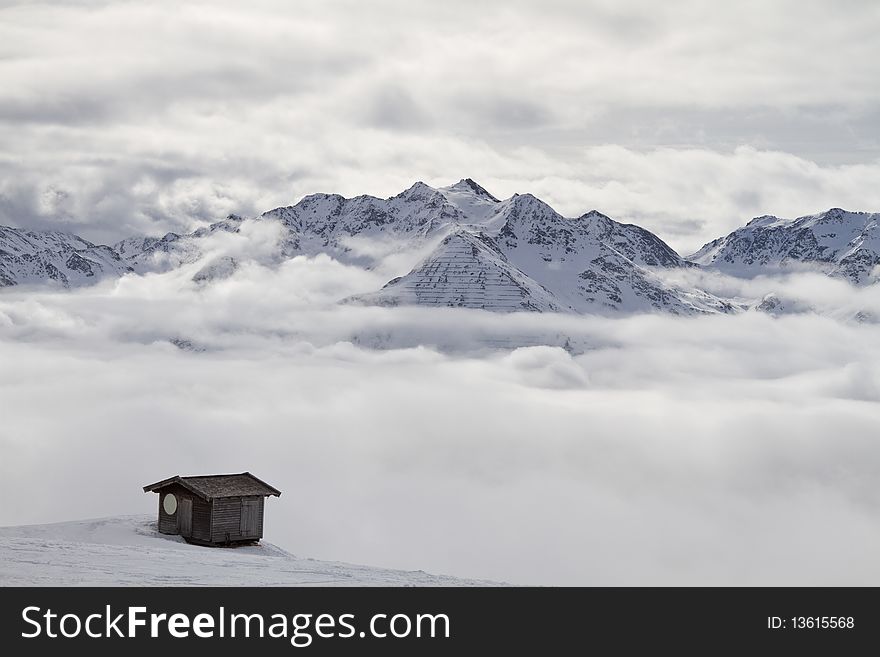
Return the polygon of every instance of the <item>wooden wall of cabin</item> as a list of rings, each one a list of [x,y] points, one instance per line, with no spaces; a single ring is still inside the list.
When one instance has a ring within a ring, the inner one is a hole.
[[[179,507],[179,501],[183,496],[192,497],[191,492],[177,484],[170,484],[157,491],[159,500],[158,505],[159,509],[158,520],[158,528],[160,533],[169,534],[178,534],[179,532],[177,513],[173,514],[166,513],[164,506],[164,499],[167,494],[174,494],[177,498]]]
[[[203,541],[210,541],[211,533],[211,518],[212,512],[210,503],[205,501],[201,498],[193,496],[193,503],[192,532],[192,538]]]
[[[211,505],[184,487],[175,483],[162,488],[159,492],[159,505],[158,528],[160,533],[171,534],[179,534],[178,514],[180,509],[180,499],[190,499],[192,503],[192,538],[209,542],[211,534]],[[163,503],[165,495],[170,493],[177,497],[178,507],[174,514],[166,514]]]
[[[217,543],[258,540],[263,534],[264,496],[248,496],[244,497],[216,498],[213,502],[211,541]],[[241,534],[241,504],[243,499],[256,501],[257,513],[257,532],[255,536]]]

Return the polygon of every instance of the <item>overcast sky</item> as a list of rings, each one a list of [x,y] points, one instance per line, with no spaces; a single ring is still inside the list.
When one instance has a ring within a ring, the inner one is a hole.
[[[318,191],[389,196],[420,179],[439,186],[469,175],[501,197],[530,190],[569,216],[594,208],[652,229],[681,251],[688,251],[762,213],[794,216],[838,206],[856,210],[880,210],[880,59],[876,55],[880,5],[874,1],[636,2],[355,2],[175,2],[99,2],[3,3],[0,13],[0,223],[35,228],[63,228],[106,243],[130,235],[182,231],[231,212],[253,214]]]

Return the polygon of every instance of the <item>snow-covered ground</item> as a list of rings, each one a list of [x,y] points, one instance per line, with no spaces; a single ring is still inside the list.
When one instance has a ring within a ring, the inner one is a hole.
[[[190,545],[178,536],[168,536],[157,533],[154,518],[147,516],[124,516],[72,522],[0,528],[0,586],[199,586],[476,586],[493,584],[489,582],[426,574],[422,571],[400,571],[297,557],[265,541],[256,545],[233,548],[213,548]]]

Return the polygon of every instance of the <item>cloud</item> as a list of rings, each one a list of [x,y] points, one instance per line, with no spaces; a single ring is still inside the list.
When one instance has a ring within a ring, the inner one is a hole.
[[[323,258],[295,258],[276,268],[250,263],[209,287],[193,285],[186,270],[116,281],[66,293],[11,288],[0,295],[0,450],[0,495],[10,500],[34,471],[44,476],[27,505],[3,505],[0,524],[31,523],[154,510],[155,501],[138,487],[169,474],[252,470],[285,491],[268,506],[267,539],[305,556],[539,584],[863,584],[879,581],[876,481],[880,460],[873,436],[880,399],[880,327],[807,314],[774,319],[760,313],[689,319],[650,315],[618,319],[528,314],[502,315],[467,310],[338,306],[334,299],[375,284],[373,274]],[[788,277],[775,283],[815,287],[816,281]],[[181,350],[168,340],[185,339],[204,351]],[[841,292],[831,280],[828,296]]]
[[[674,271],[657,269],[655,273],[672,285],[702,289],[721,297],[733,299],[750,306],[756,304],[769,295],[773,295],[783,302],[791,311],[814,314],[846,320],[852,320],[858,316],[875,321],[880,315],[880,290],[877,285],[853,286],[843,279],[831,277],[815,271],[806,266],[801,269],[793,266],[775,274],[758,275],[753,278],[739,278],[712,271],[697,269]]]
[[[422,179],[441,185],[470,175],[500,196],[529,191],[540,195],[568,215],[596,207],[613,216],[645,224],[681,250],[693,249],[758,213],[800,214],[838,206],[875,209],[880,148],[876,136],[878,62],[871,49],[880,18],[873,3],[850,3],[844,12],[823,3],[748,3],[732,9],[684,1],[663,4],[580,2],[466,4],[330,3],[213,3],[210,11],[192,2],[139,5],[117,2],[15,5],[4,8],[0,35],[0,223],[70,230],[107,243],[132,235],[184,231],[234,212],[250,216],[316,191],[389,196]]]
[[[533,346],[515,349],[505,358],[506,362],[514,371],[520,380],[524,381],[534,386],[555,389],[577,388],[586,385],[587,377],[584,371],[562,347]]]

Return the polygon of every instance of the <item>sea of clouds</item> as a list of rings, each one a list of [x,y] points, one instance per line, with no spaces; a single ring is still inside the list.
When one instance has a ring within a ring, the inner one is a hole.
[[[875,435],[880,417],[880,326],[852,320],[850,311],[880,309],[876,293],[808,273],[743,281],[714,276],[716,289],[758,298],[768,291],[811,300],[820,310],[776,318],[760,313],[690,318],[650,315],[615,318],[420,308],[371,308],[338,303],[339,299],[380,286],[401,264],[399,253],[370,272],[323,257],[297,258],[270,266],[246,260],[231,278],[200,285],[190,279],[203,262],[162,274],[131,276],[79,290],[8,288],[0,296],[0,525],[36,523],[155,511],[156,499],[140,487],[171,475],[250,470],[284,491],[267,505],[266,539],[300,555],[530,584],[879,584],[880,446]]]

